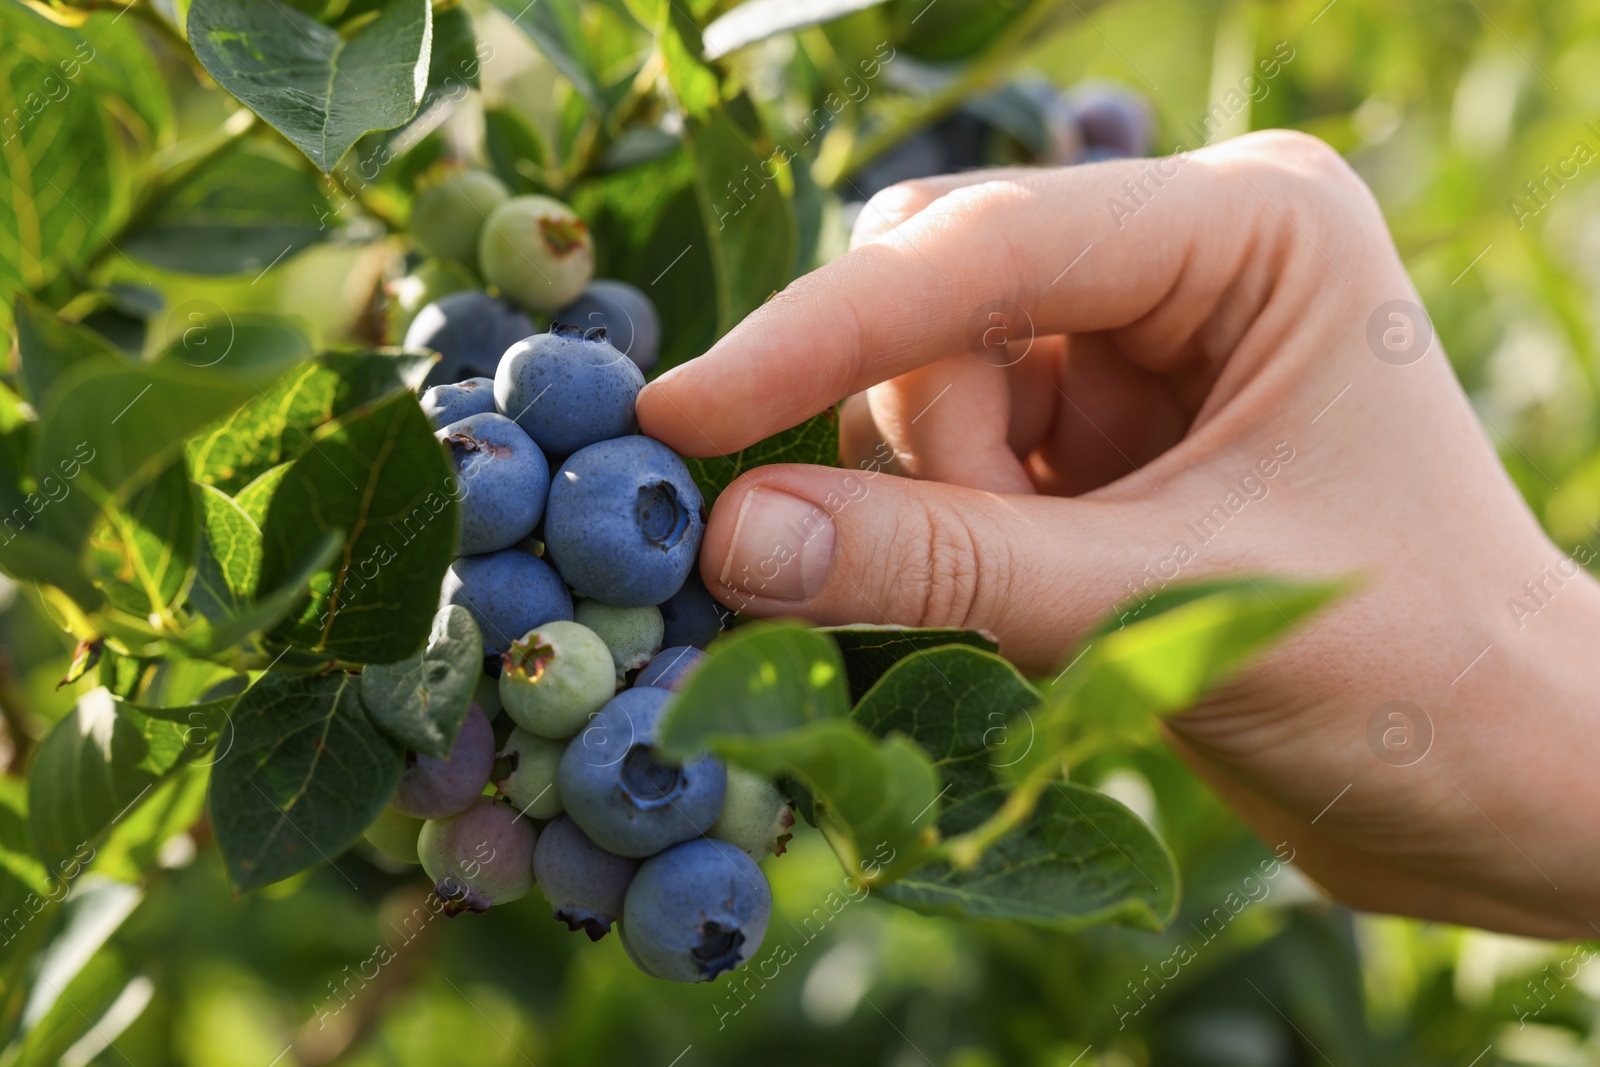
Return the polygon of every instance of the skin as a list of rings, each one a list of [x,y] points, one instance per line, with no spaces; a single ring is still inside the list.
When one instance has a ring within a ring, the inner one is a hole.
[[[1600,922],[1600,874],[1590,861],[1600,736],[1592,729],[1600,587],[1568,566],[1534,617],[1515,618],[1507,606],[1570,554],[1547,539],[1503,469],[1437,340],[1409,366],[1376,359],[1367,324],[1388,300],[1419,302],[1370,191],[1330,148],[1306,136],[1276,131],[1238,138],[1162,164],[1167,180],[1157,189],[1141,160],[930,179],[889,188],[863,210],[851,253],[789,286],[699,358],[647,387],[638,405],[645,432],[692,456],[733,452],[850,396],[843,420],[847,464],[877,455],[894,474],[778,465],[751,471],[719,498],[705,535],[701,575],[721,600],[750,614],[986,629],[1019,664],[1043,673],[1189,531],[1267,458],[1292,449],[1255,498],[1181,568],[1180,580],[1244,573],[1359,578],[1357,589],[1303,625],[1207,702],[1166,723],[1171,744],[1271,844],[1285,842],[1307,874],[1352,906],[1550,937],[1592,937]],[[1397,767],[1367,741],[1368,722],[1393,699],[1418,704],[1435,731],[1426,758]],[[1007,359],[981,348],[985,304],[1010,300]],[[743,579],[785,537],[791,557],[768,579]],[[1138,212],[1116,218],[1106,203],[1145,180]],[[819,513],[804,540],[783,523]]]

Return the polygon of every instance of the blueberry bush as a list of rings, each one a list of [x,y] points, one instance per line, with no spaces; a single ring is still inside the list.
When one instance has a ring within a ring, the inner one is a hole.
[[[800,273],[838,253],[849,220],[875,191],[906,178],[1002,163],[1067,164],[1152,150],[1160,119],[1150,95],[1095,77],[1065,87],[1016,70],[1031,47],[1100,34],[1085,5],[1034,0],[746,0],[0,0],[0,287],[13,358],[0,386],[0,565],[11,593],[0,694],[10,758],[0,785],[0,1052],[5,1063],[114,1062],[131,1042],[156,1062],[469,1061],[451,1035],[519,1017],[513,1000],[559,1005],[570,1036],[537,1035],[544,1061],[591,1062],[729,1027],[828,918],[863,898],[906,918],[871,938],[984,938],[986,963],[1052,990],[1016,992],[1019,1031],[987,1038],[1030,1062],[1069,1062],[1070,1038],[1163,1049],[1163,1014],[1143,1015],[1150,967],[1174,957],[1182,870],[1206,890],[1281,864],[1242,834],[1153,744],[1160,717],[1189,706],[1338,591],[1265,577],[1171,589],[1118,608],[1046,677],[1025,677],[979,632],[743,621],[712,599],[695,572],[705,511],[739,472],[767,462],[838,463],[833,410],[733,456],[685,460],[638,432],[633,402],[647,379],[696,355]],[[1329,965],[1307,973],[1338,1005],[1309,1028],[1336,1026],[1360,992],[1338,919],[1299,916],[1228,932],[1228,958],[1326,940]],[[633,994],[660,1019],[616,1031],[586,1018],[621,1009],[595,976],[622,956],[652,981],[712,984],[699,992]],[[512,994],[461,995],[467,1014],[431,1014],[431,955],[480,960]],[[214,1033],[217,1021],[272,1001],[261,983],[302,990],[306,1005]],[[197,946],[206,937],[236,943],[248,969]],[[585,965],[549,932],[601,942]],[[827,894],[827,909],[787,908],[784,892]],[[829,1019],[832,1002],[807,981],[807,1013]],[[828,952],[846,983],[866,965]],[[1249,46],[1287,63],[1262,29]],[[700,1030],[667,1018],[692,1003]],[[1059,1007],[1092,992],[1098,1013]]]

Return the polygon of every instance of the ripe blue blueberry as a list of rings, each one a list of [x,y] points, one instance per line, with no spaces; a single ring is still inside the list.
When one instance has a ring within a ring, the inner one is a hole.
[[[453,384],[432,386],[422,394],[420,403],[423,411],[437,430],[473,415],[495,412],[492,379],[477,377]]]
[[[460,554],[476,555],[508,548],[532,533],[542,515],[549,484],[549,469],[543,453],[515,423],[496,412],[470,416],[443,428],[435,435],[447,446],[449,458],[460,487]]]
[[[500,655],[519,637],[549,621],[571,620],[573,608],[570,594],[555,569],[534,555],[514,549],[477,556],[465,556],[452,563],[442,584],[441,604],[457,604],[469,610],[483,634],[485,655]]]
[[[404,336],[403,347],[410,349],[426,348],[439,353],[442,359],[430,370],[424,383],[427,387],[456,382],[473,377],[493,377],[504,353],[517,342],[535,333],[535,326],[526,314],[509,301],[490,297],[480,290],[469,290],[450,294],[423,307],[412,321]]]
[[[577,593],[621,608],[659,604],[677,592],[696,562],[704,529],[702,497],[682,460],[663,444],[643,436],[629,436],[594,444],[569,457],[552,479],[544,529],[549,554],[559,573]]]
[[[655,687],[678,692],[687,677],[705,658],[705,654],[698,649],[688,646],[662,648],[640,672],[634,683],[634,687]]]
[[[771,916],[772,900],[770,888],[762,871],[747,854],[724,841],[704,838],[686,841],[644,861],[627,890],[620,935],[642,970],[659,978],[681,982],[708,981],[743,964],[758,951]]]
[[[692,646],[703,650],[732,620],[734,612],[715,599],[706,588],[697,570],[691,570],[682,587],[659,606],[664,622],[663,646]]]
[[[567,742],[546,739],[515,727],[506,739],[497,755],[495,767],[495,783],[500,794],[515,808],[527,817],[541,820],[552,819],[564,811],[556,780],[557,769]]]
[[[616,280],[603,279],[592,282],[576,300],[553,314],[552,321],[573,325],[585,331],[598,327],[605,328],[607,340],[643,371],[652,368],[658,360],[661,330],[659,317],[653,304],[644,292],[631,284]]]
[[[552,906],[555,918],[567,923],[570,930],[586,932],[592,941],[599,940],[622,914],[626,891],[639,865],[639,859],[615,855],[596,845],[570,817],[563,816],[550,824],[540,835],[535,849],[533,863],[536,883]]]
[[[529,337],[507,349],[495,372],[495,400],[500,411],[517,422],[539,446],[552,456],[566,456],[594,443],[636,433],[635,402],[644,381],[642,372],[597,332],[589,336],[576,327],[556,323],[549,332]]]
[[[408,752],[400,781],[390,803],[398,813],[416,818],[435,819],[454,815],[472,804],[488,784],[493,764],[495,747],[492,727],[482,710],[475,705],[470,708],[454,741],[448,757],[444,759]]]
[[[568,746],[558,769],[558,787],[566,810],[591,839],[604,848],[619,855],[642,857],[706,832],[721,812],[726,788],[725,765],[711,756],[698,756],[680,765],[659,757],[652,751],[661,714],[671,695],[666,689],[633,688],[616,695]]]
[[[445,914],[452,917],[465,911],[484,912],[493,904],[510,902],[526,895],[532,884],[532,859],[537,837],[532,822],[505,804],[483,797],[465,811],[448,819],[426,821],[419,835],[418,850],[423,870],[433,879]]]
[[[783,855],[792,836],[793,814],[786,798],[771,782],[756,773],[737,767],[728,767],[728,781],[723,810],[707,836],[730,842],[758,861],[768,855]]]

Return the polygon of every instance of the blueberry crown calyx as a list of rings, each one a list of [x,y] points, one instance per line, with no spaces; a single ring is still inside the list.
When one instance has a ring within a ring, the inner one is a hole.
[[[549,332],[557,336],[592,341],[606,341],[608,337],[605,326],[592,327],[587,329],[576,325],[556,321],[552,321]]]

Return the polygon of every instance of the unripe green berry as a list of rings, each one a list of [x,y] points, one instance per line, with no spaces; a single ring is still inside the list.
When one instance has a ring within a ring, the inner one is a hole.
[[[556,782],[558,766],[568,742],[540,737],[518,727],[512,731],[497,757],[495,783],[501,794],[525,817],[543,820],[553,819],[564,811]]]
[[[769,854],[782,855],[792,835],[793,815],[783,794],[764,777],[730,764],[727,768],[727,784],[723,810],[706,836],[730,842],[758,861]]]
[[[616,693],[616,670],[605,642],[589,628],[573,621],[552,621],[527,633],[504,654],[499,692],[505,711],[520,728],[542,737],[556,739],[571,737]]]
[[[390,807],[386,806],[363,833],[364,838],[378,851],[391,859],[408,864],[419,864],[418,841],[424,820],[405,815]]]
[[[576,299],[593,279],[595,249],[587,226],[567,204],[544,196],[519,196],[506,201],[493,211],[479,236],[478,259],[484,278],[505,296],[531,310],[553,313]]]
[[[413,202],[410,225],[413,241],[418,251],[429,257],[476,265],[480,235],[492,213],[510,198],[509,190],[494,175],[478,170],[452,168],[420,191]]]
[[[593,630],[604,642],[610,651],[616,670],[616,685],[622,685],[627,672],[644,667],[660,648],[664,633],[664,623],[658,607],[621,608],[592,599],[580,599],[575,603],[574,616],[577,621]]]
[[[527,894],[532,885],[532,858],[537,836],[531,821],[504,804],[485,798],[451,818],[426,821],[419,835],[418,850],[423,869],[434,882],[448,917],[467,911],[484,912],[490,905],[513,901]]]

